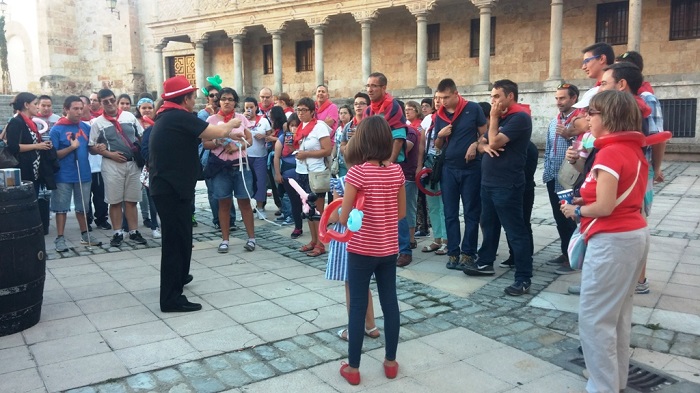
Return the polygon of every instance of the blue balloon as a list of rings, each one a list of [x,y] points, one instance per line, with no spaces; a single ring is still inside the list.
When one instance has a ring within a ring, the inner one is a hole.
[[[347,223],[347,227],[350,231],[355,232],[359,231],[362,225],[363,213],[363,212],[357,209],[353,209],[350,214]]]

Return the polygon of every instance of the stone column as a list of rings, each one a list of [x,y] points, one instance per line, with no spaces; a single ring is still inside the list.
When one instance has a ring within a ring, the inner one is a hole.
[[[314,31],[314,65],[316,86],[324,84],[324,46],[323,41],[325,24],[318,24],[310,26]]]
[[[270,32],[272,37],[273,53],[273,63],[274,85],[274,89],[273,94],[278,94],[283,91],[282,80],[282,45],[281,36],[282,30],[274,30]]]
[[[640,52],[641,34],[642,12],[642,0],[629,0],[629,11],[628,34],[628,41],[627,50]]]
[[[154,49],[155,57],[155,85],[155,89],[160,97],[163,92],[164,73],[163,54],[163,50],[167,45],[167,41],[163,41],[159,44],[155,45]]]
[[[205,86],[204,63],[204,46],[206,42],[206,34],[200,40],[195,41],[195,73],[197,92],[197,97],[201,97],[204,95],[200,88]]]
[[[485,2],[481,5],[478,5],[480,13],[480,32],[479,55],[479,80],[478,85],[488,87],[490,83],[490,60],[491,26],[491,18],[492,2]]]
[[[416,88],[427,88],[427,56],[428,44],[427,21],[427,10],[421,10],[414,13],[417,23],[417,46],[416,67],[417,71],[416,78]]]
[[[558,84],[561,79],[562,34],[563,26],[563,0],[552,0],[551,5],[550,45],[549,62],[549,74],[548,81],[553,81]]]
[[[244,34],[230,34],[229,36],[233,42],[233,57],[234,79],[233,84],[234,88],[239,95],[243,95],[243,61],[242,56],[243,54],[242,41],[244,37]]]
[[[365,84],[372,71],[371,68],[371,23],[373,22],[377,15],[376,11],[367,10],[353,13],[355,19],[361,26],[362,46],[362,50],[361,54],[362,58],[362,83]]]

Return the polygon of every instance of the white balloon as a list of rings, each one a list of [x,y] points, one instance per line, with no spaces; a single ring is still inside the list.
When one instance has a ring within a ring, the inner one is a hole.
[[[38,129],[38,131],[41,135],[42,134],[48,131],[49,127],[47,123],[42,119],[37,117],[33,117],[32,119],[35,124],[40,127],[42,127]]]

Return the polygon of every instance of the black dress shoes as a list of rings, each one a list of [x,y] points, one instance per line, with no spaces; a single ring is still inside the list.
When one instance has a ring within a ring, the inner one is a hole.
[[[186,301],[172,306],[166,306],[168,307],[161,306],[161,312],[191,312],[201,310],[202,308],[201,304],[189,302],[190,301]]]
[[[188,284],[193,281],[193,276],[190,274],[188,274],[185,279],[184,284],[183,286]]]

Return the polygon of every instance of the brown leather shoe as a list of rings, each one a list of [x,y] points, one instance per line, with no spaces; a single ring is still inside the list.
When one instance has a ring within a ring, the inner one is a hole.
[[[397,266],[400,267],[404,267],[408,265],[412,262],[412,255],[404,254],[399,254],[398,258],[397,259]]]

